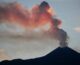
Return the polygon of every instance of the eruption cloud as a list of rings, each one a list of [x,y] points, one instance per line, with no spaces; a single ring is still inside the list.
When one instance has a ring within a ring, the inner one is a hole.
[[[55,13],[51,11],[53,10],[52,9],[49,5],[49,4],[44,1],[45,2],[43,2],[39,5],[34,6],[31,10],[30,10],[26,8],[22,5],[18,3],[14,3],[2,4],[0,6],[0,25],[5,24],[3,25],[7,27],[9,32],[11,32],[11,34],[12,34],[16,33],[24,36],[28,35],[26,36],[34,36],[32,37],[36,36],[40,37],[41,35],[41,37],[45,36],[45,37],[47,36],[52,38],[57,39],[60,41],[66,42],[60,39],[62,38],[62,39],[66,37],[67,37],[66,33],[65,36],[63,33],[65,32],[63,31],[60,32],[61,29],[59,29],[59,24],[60,26],[62,22],[60,22],[62,21],[53,17],[55,17]],[[62,45],[66,46],[63,44],[61,44],[62,47]],[[62,36],[64,35],[64,37]]]

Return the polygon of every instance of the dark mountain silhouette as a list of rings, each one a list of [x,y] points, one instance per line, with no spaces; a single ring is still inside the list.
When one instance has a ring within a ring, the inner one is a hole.
[[[80,65],[80,54],[77,52],[68,47],[60,48],[59,46],[58,48],[54,50],[50,53],[47,55],[43,57],[33,59],[27,60],[16,59],[11,61],[7,61],[6,59],[6,61],[2,61],[0,64],[1,65],[16,65],[14,64],[19,65]]]

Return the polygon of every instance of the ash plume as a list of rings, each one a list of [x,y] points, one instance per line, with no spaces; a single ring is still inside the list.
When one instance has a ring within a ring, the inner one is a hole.
[[[35,5],[35,7],[33,7],[31,11],[27,8],[26,8],[22,5],[16,2],[16,3],[0,4],[0,25],[5,24],[5,25],[8,29],[10,27],[12,28],[7,30],[9,31],[13,34],[15,30],[15,34],[17,31],[17,34],[21,33],[20,35],[29,37],[29,36],[33,38],[36,36],[39,37],[43,38],[43,37],[47,38],[48,36],[48,38],[57,39],[59,42],[60,40],[60,46],[63,47],[67,46],[67,41],[66,43],[67,37],[67,33],[63,30],[59,28],[59,25],[61,25],[62,21],[56,18],[53,18],[56,16],[51,13],[51,8],[47,2],[43,1],[40,5]],[[11,30],[12,29],[14,30]]]

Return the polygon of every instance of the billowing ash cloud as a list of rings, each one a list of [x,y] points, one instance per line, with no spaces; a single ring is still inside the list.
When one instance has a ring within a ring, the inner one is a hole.
[[[33,37],[38,36],[39,38],[39,34],[41,36],[46,36],[51,37],[55,39],[59,39],[55,37],[61,37],[59,38],[64,40],[66,39],[67,35],[67,33],[60,29],[59,26],[61,23],[62,22],[58,19],[53,17],[56,17],[54,16],[56,15],[52,14],[52,10],[48,3],[44,1],[39,5],[37,5],[33,7],[31,11],[20,4],[16,2],[12,3],[1,4],[0,7],[0,25],[3,25],[3,29],[4,28],[8,31],[6,32],[10,32],[12,34],[16,34],[16,33],[20,35],[28,36],[32,37],[35,36]],[[60,39],[59,41],[61,41]],[[65,39],[64,38],[65,36]]]

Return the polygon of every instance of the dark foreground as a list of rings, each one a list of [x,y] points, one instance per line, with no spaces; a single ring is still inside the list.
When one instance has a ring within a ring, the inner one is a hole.
[[[10,61],[6,61],[8,60],[0,62],[0,65],[16,65],[14,64],[19,65],[80,65],[80,54],[68,47],[62,48],[59,47],[47,55],[43,57],[34,59],[26,60],[17,59]]]

